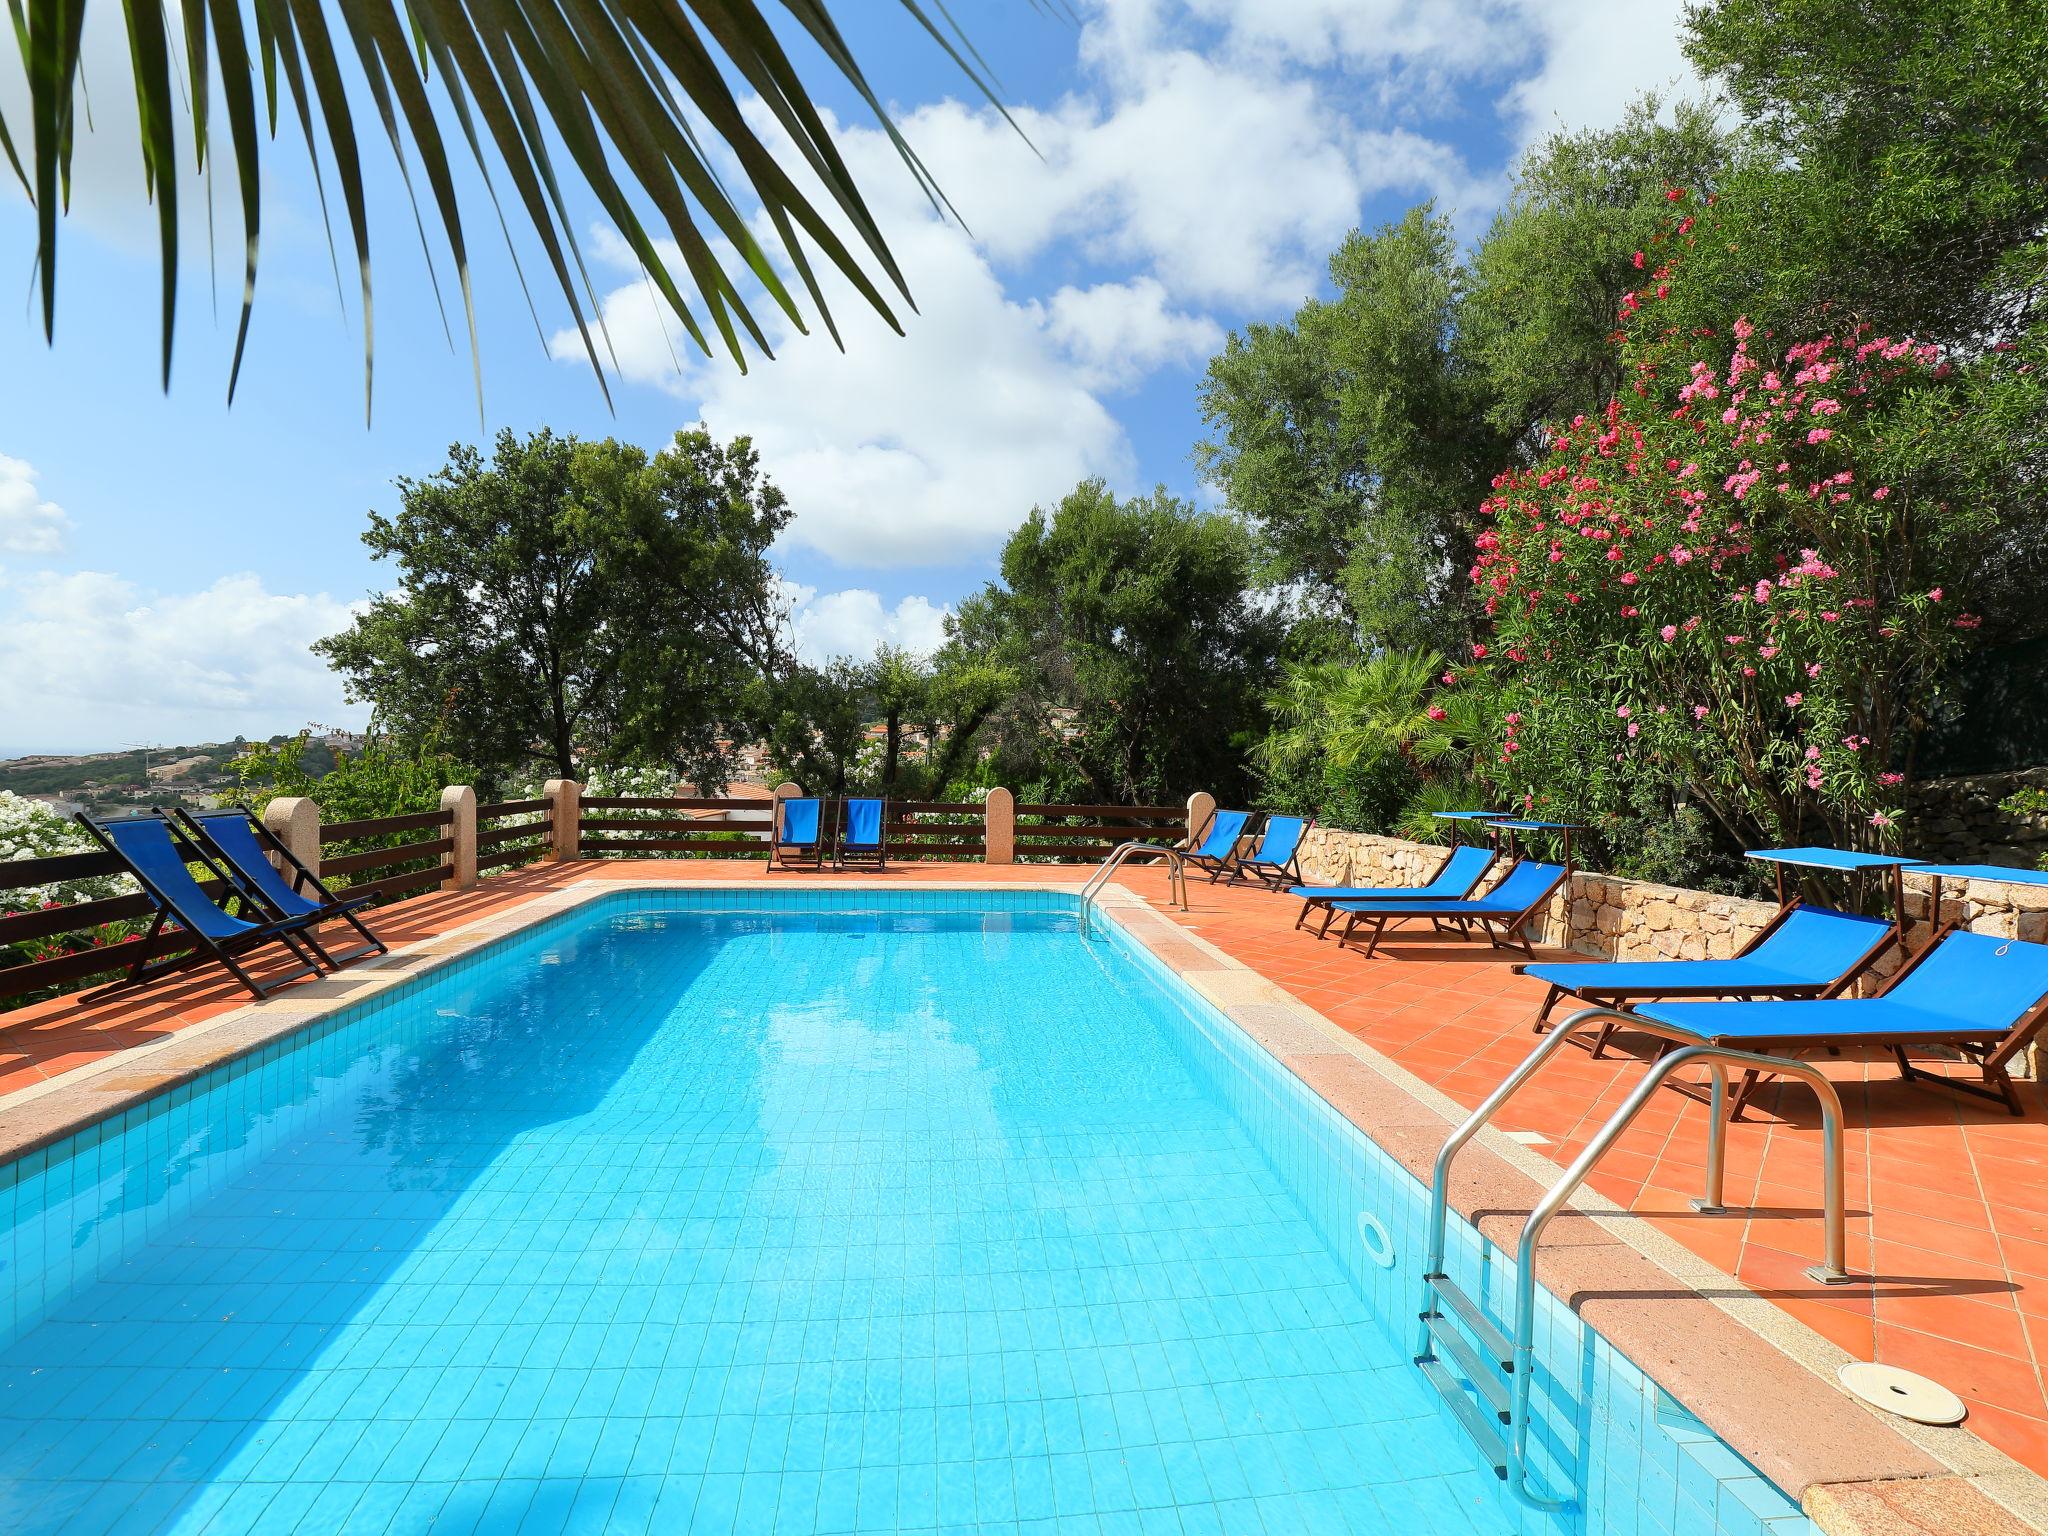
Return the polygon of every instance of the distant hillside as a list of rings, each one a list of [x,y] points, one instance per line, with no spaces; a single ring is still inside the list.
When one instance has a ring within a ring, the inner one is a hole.
[[[227,780],[229,763],[247,747],[244,739],[230,742],[153,747],[147,753],[137,750],[91,754],[62,755],[48,754],[0,760],[0,790],[86,801],[103,798],[107,793],[156,787],[202,786]],[[324,773],[334,765],[334,754],[326,744],[317,740],[309,745],[304,765],[314,774]]]

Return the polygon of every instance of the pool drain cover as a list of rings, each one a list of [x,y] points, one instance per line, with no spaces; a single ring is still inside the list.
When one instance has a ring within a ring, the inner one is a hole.
[[[1852,1362],[1840,1368],[1838,1378],[1843,1387],[1864,1401],[1880,1409],[1925,1425],[1951,1425],[1963,1421],[1967,1407],[1955,1393],[1931,1380],[1893,1366],[1869,1362]]]

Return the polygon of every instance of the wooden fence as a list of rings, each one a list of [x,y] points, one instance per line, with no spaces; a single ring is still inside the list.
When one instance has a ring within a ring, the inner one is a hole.
[[[274,832],[330,885],[383,903],[438,889],[461,888],[541,859],[684,857],[763,860],[769,853],[774,801],[755,798],[583,796],[574,783],[552,782],[541,797],[477,804],[471,789],[450,788],[438,810],[323,824],[311,802],[279,800],[264,813]],[[97,851],[0,862],[0,1010],[78,987],[127,965],[134,953],[111,954],[144,930],[154,908],[126,879],[114,853]],[[1096,863],[1127,838],[1175,843],[1209,812],[1209,797],[1198,794],[1185,806],[1019,804],[999,789],[984,802],[888,801],[884,827],[890,861]],[[151,956],[179,954],[191,946],[179,933],[161,934]],[[820,809],[828,840],[840,823],[840,802],[828,798]],[[81,882],[94,882],[86,895],[50,901]]]

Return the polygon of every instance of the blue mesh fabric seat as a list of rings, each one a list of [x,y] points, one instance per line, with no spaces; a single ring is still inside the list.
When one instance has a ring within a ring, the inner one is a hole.
[[[1299,847],[1311,824],[1309,819],[1292,815],[1268,815],[1264,822],[1258,846],[1251,852],[1239,858],[1232,867],[1230,877],[1233,883],[1242,878],[1251,879],[1270,889],[1281,889],[1303,878],[1298,862]]]
[[[1302,898],[1304,905],[1295,925],[1298,930],[1312,910],[1321,909],[1323,916],[1316,935],[1321,938],[1335,918],[1337,902],[1401,902],[1455,900],[1467,897],[1494,863],[1496,855],[1492,849],[1470,844],[1452,848],[1431,879],[1422,886],[1405,888],[1387,887],[1294,886],[1288,893]]]
[[[1568,872],[1566,866],[1519,859],[1497,885],[1480,897],[1463,899],[1340,901],[1332,905],[1348,916],[1339,944],[1350,944],[1355,930],[1363,923],[1368,932],[1367,955],[1373,954],[1384,931],[1393,922],[1427,919],[1439,932],[1447,928],[1469,934],[1475,925],[1491,944],[1501,948],[1504,938],[1534,956],[1523,930],[1565,882]]]
[[[305,915],[274,919],[263,916],[245,886],[197,844],[178,845],[169,823],[154,814],[100,822],[80,812],[76,819],[100,844],[122,861],[154,909],[151,926],[138,944],[127,974],[99,993],[135,986],[211,961],[219,961],[258,999],[281,982],[319,973],[317,951],[304,932],[313,919]],[[275,942],[285,945],[299,962],[295,968],[259,983],[240,962],[247,954]],[[188,868],[188,859],[201,863],[223,887],[223,897],[244,909],[231,914],[210,895]],[[173,922],[190,943],[191,949],[159,959],[153,959]]]
[[[857,798],[844,801],[842,831],[835,850],[835,861],[840,864],[867,863],[880,867],[886,865],[885,818],[885,801],[878,798]]]
[[[822,868],[824,857],[821,804],[817,797],[789,797],[777,801],[774,811],[774,829],[768,868],[799,867]]]
[[[1212,883],[1228,870],[1251,817],[1251,812],[1239,810],[1215,810],[1203,830],[1203,834],[1183,856],[1186,861],[1209,870]]]
[[[1520,967],[1523,973],[1545,982],[1549,988],[1535,1020],[1540,1033],[1559,997],[1568,995],[1606,1006],[1643,998],[1810,998],[1830,996],[1844,987],[1899,937],[1893,922],[1814,905],[1796,904],[1782,910],[1736,957],[1715,960],[1554,963]],[[1612,1030],[1604,1031],[1594,1050],[1599,1054]]]
[[[388,946],[371,931],[359,913],[370,898],[337,896],[245,806],[197,813],[178,812],[182,824],[223,863],[274,919],[309,918],[308,942],[318,946],[310,925],[338,918],[353,928],[364,942],[338,955],[322,949],[320,957],[338,966],[367,955],[386,952]]]
[[[1711,1002],[1662,1002],[1639,1005],[1637,1014],[1692,1039],[1763,1052],[1857,1046],[1889,1049],[1906,1078],[1937,1081],[2002,1101],[2014,1115],[2022,1112],[2007,1066],[2048,1020],[2048,945],[1955,931],[1924,951],[1869,998]],[[1915,1069],[1909,1053],[1934,1047],[1953,1048],[1982,1069],[1984,1086]],[[1737,1097],[1737,1109],[1755,1083],[1751,1073]]]

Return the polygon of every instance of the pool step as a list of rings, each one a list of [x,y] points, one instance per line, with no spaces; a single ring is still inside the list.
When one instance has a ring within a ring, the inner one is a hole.
[[[1492,1360],[1499,1371],[1510,1372],[1513,1367],[1514,1352],[1512,1343],[1504,1331],[1489,1318],[1477,1303],[1443,1273],[1434,1273],[1424,1276],[1430,1300],[1442,1306],[1432,1305],[1429,1315],[1440,1315],[1441,1308],[1447,1308],[1478,1342],[1481,1350]]]
[[[1509,1456],[1503,1427],[1511,1423],[1512,1397],[1508,1379],[1512,1369],[1512,1343],[1471,1298],[1442,1273],[1426,1275],[1426,1311],[1422,1312],[1424,1351],[1415,1361],[1499,1477],[1507,1478]]]
[[[1476,1401],[1441,1363],[1424,1357],[1416,1362],[1422,1373],[1438,1391],[1498,1477],[1505,1480],[1507,1476],[1507,1450],[1505,1440],[1497,1423],[1479,1407]]]

